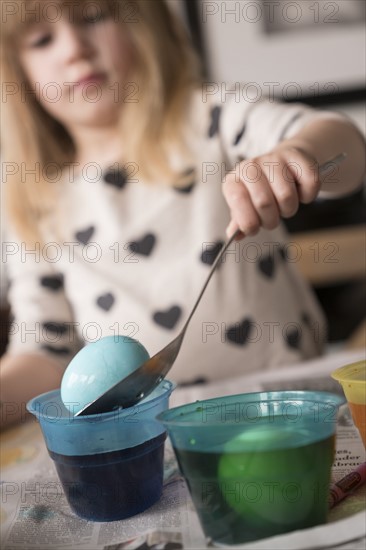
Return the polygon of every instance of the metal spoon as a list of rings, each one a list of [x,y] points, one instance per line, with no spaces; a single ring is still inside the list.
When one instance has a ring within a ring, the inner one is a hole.
[[[166,346],[151,358],[145,362],[133,372],[110,388],[75,414],[75,416],[102,413],[120,407],[126,408],[132,406],[151,393],[154,389],[164,378],[174,363],[181,347],[187,328],[213,274],[229,246],[240,232],[238,229],[225,244],[224,243],[212,266],[209,274],[197,299],[187,320],[180,333]],[[340,164],[346,156],[346,153],[341,153],[319,167],[319,174],[323,175],[329,170]]]

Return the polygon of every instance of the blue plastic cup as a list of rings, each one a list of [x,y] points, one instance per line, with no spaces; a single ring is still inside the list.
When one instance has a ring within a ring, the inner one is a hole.
[[[182,473],[187,483],[204,532],[208,539],[218,544],[238,544],[276,535],[296,529],[301,529],[325,522],[327,517],[329,483],[334,456],[336,423],[338,408],[345,400],[341,396],[324,392],[298,391],[280,391],[243,394],[207,400],[177,407],[161,413],[158,418],[167,429]]]
[[[62,485],[71,509],[79,516],[85,519],[95,521],[113,521],[130,517],[143,511],[158,501],[162,493],[164,444],[166,437],[166,431],[163,425],[156,420],[155,416],[168,408],[169,397],[175,386],[169,381],[165,380],[146,398],[133,407],[98,414],[75,417],[63,404],[59,389],[41,395],[28,402],[27,409],[39,420],[48,451],[55,464]]]

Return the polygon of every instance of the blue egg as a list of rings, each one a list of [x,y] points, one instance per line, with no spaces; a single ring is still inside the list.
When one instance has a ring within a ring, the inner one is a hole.
[[[93,343],[88,344],[76,354],[69,364],[63,376],[61,384],[61,397],[64,404],[69,410],[75,413],[83,408],[135,370],[142,364],[149,359],[149,355],[144,346],[132,338],[122,335],[105,337]]]

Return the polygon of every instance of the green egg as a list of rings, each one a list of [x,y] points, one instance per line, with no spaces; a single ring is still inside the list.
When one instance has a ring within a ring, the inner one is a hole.
[[[293,432],[286,430],[280,430],[266,427],[246,431],[226,443],[223,454],[219,461],[218,470],[218,475],[221,491],[224,498],[229,506],[248,521],[258,525],[266,523],[287,525],[300,520],[308,514],[313,504],[314,494],[311,486],[312,478],[312,469],[311,456],[304,450],[304,446],[292,446]]]

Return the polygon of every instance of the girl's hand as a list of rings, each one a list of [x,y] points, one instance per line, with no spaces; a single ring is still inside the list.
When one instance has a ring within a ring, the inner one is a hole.
[[[300,203],[309,203],[314,200],[320,190],[320,182],[318,174],[318,165],[316,159],[301,149],[282,144],[269,153],[237,164],[234,170],[228,173],[223,182],[223,193],[231,211],[231,221],[226,230],[228,238],[238,229],[244,234],[239,237],[256,234],[261,227],[271,230],[279,225],[281,217],[286,218],[293,216],[298,209]]]

